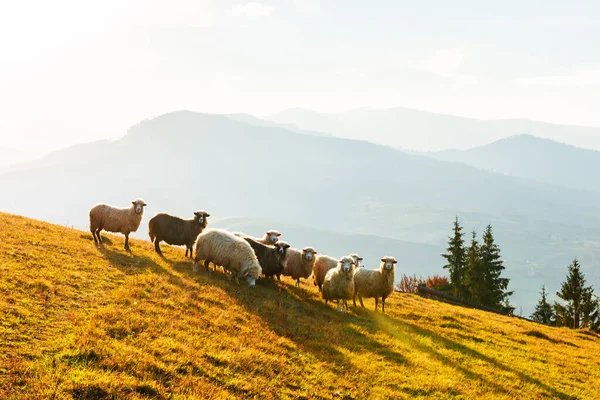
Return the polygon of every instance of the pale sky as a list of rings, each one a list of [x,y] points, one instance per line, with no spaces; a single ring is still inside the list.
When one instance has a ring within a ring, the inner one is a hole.
[[[475,1],[285,0],[281,1],[123,0],[89,1],[75,0],[0,2],[0,147],[46,151],[81,142],[122,136],[128,127],[143,119],[180,109],[216,113],[245,112],[261,116],[295,106],[329,112],[362,107],[408,107],[422,110],[485,119],[520,117],[558,123],[600,126],[600,1],[519,1],[487,2]]]

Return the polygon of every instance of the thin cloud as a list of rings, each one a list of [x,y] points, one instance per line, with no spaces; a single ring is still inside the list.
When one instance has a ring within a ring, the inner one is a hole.
[[[241,16],[251,18],[265,17],[271,15],[275,9],[267,5],[256,2],[248,2],[250,3],[236,5],[230,10],[229,14],[233,16],[239,17]]]
[[[578,69],[569,74],[549,76],[538,76],[519,79],[517,82],[522,84],[531,85],[567,86],[588,85],[600,85],[600,68],[596,68]]]

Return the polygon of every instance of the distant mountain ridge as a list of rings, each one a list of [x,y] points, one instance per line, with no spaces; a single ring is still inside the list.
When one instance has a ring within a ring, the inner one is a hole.
[[[547,138],[581,147],[600,150],[600,128],[553,124],[522,119],[490,120],[483,120],[433,113],[398,107],[399,108],[381,109],[362,108],[339,113],[322,113],[304,109],[290,109],[264,118],[275,122],[291,124],[299,128],[330,133],[339,137],[366,140],[399,148],[421,151],[443,151],[451,149],[466,149],[485,145],[497,140],[519,134],[527,134],[543,138]]]
[[[463,151],[453,150],[435,153],[427,153],[432,157],[441,160],[461,163],[486,170],[571,188],[600,191],[600,184],[597,179],[597,173],[600,169],[600,152],[593,150],[584,149],[551,140],[528,135],[516,135],[487,145]]]

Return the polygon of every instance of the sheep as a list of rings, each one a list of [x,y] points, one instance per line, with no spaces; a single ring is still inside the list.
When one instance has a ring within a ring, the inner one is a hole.
[[[385,312],[385,299],[390,296],[394,289],[394,267],[397,261],[394,257],[387,256],[382,258],[380,268],[376,270],[357,269],[354,274],[355,291],[353,297],[354,306],[356,307],[356,297],[358,296],[361,306],[364,308],[362,297],[368,298],[375,297],[375,310],[377,310],[378,304],[378,298],[382,297],[382,312]]]
[[[256,282],[262,271],[259,263],[254,251],[247,241],[234,235],[230,232],[219,229],[205,229],[198,237],[196,241],[196,251],[194,259],[193,270],[196,274],[198,264],[200,260],[204,260],[204,268],[210,273],[208,266],[211,261],[214,265],[219,265],[230,271],[238,284],[240,276],[245,277],[250,288],[254,287]]]
[[[282,275],[292,277],[292,279],[296,280],[296,286],[300,287],[300,278],[308,278],[312,274],[315,261],[315,255],[318,253],[311,247],[306,247],[301,250],[291,248],[287,250],[286,262],[283,270]]]
[[[336,267],[339,261],[329,256],[324,255],[320,255],[316,257],[313,269],[313,285],[318,287],[320,291],[322,291],[322,287],[325,276],[327,272],[331,269]],[[360,261],[364,259],[356,254],[351,254],[350,256],[353,260],[357,269],[360,265]]]
[[[235,232],[234,234],[239,237],[245,238],[248,237],[256,241],[266,245],[274,245],[278,241],[281,234],[279,231],[275,230],[268,230],[262,238],[256,238],[245,234],[240,232]]]
[[[188,257],[193,258],[193,245],[197,237],[206,227],[208,223],[207,218],[211,215],[203,210],[199,210],[194,213],[194,218],[188,219],[184,219],[164,213],[158,213],[149,221],[148,228],[148,233],[151,240],[154,244],[156,253],[162,256],[162,253],[159,244],[162,240],[171,245],[186,245],[186,250],[185,257]]]
[[[352,298],[354,294],[354,273],[355,263],[353,258],[349,256],[345,256],[340,259],[336,268],[330,269],[326,275],[323,283],[322,296],[326,304],[330,300],[337,300],[337,311],[344,312],[348,310],[347,300]],[[342,300],[341,309],[340,308],[340,300]]]
[[[137,199],[133,201],[131,206],[127,208],[119,208],[104,204],[97,204],[89,211],[90,229],[96,245],[102,245],[101,231],[105,230],[110,232],[121,233],[125,235],[125,242],[124,247],[126,251],[130,251],[128,239],[131,232],[137,231],[142,219],[144,208],[147,205],[143,199]]]
[[[278,241],[272,246],[266,245],[249,237],[243,237],[250,245],[253,249],[261,266],[263,274],[268,278],[275,276],[280,280],[280,276],[284,268],[287,252],[290,245],[283,241]]]

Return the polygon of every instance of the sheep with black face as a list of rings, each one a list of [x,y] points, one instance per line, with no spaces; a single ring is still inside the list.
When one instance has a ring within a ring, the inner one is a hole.
[[[261,266],[263,274],[267,277],[277,276],[278,280],[280,280],[280,276],[283,272],[287,254],[287,249],[291,246],[283,241],[278,241],[272,246],[266,245],[248,237],[243,238],[248,242],[254,251]]]

